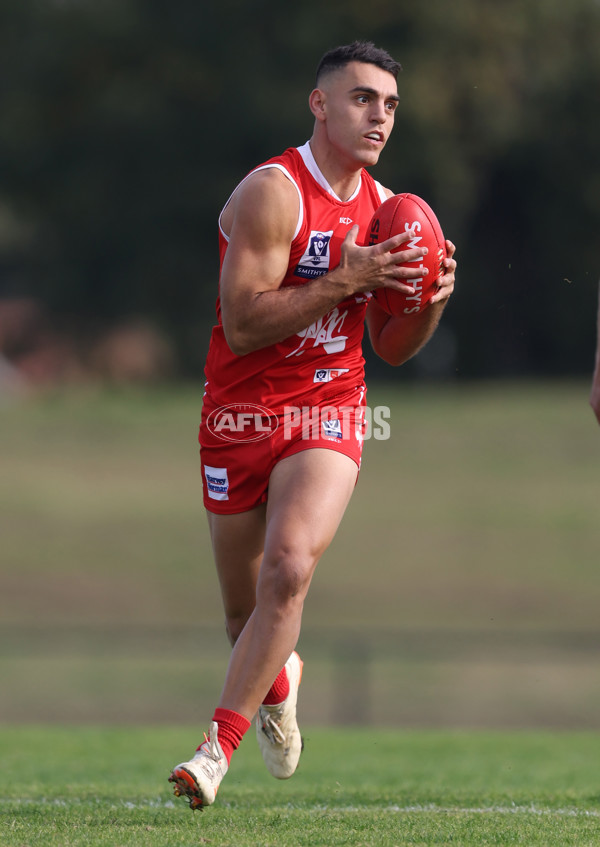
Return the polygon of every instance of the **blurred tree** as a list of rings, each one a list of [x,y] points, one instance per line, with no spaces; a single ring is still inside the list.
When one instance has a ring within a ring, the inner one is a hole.
[[[409,9],[389,0],[316,2],[312,0],[285,10],[273,0],[204,0],[103,0],[5,0],[0,11],[0,92],[3,118],[0,131],[0,295],[15,292],[37,295],[59,316],[88,329],[131,315],[150,316],[175,339],[186,372],[199,372],[214,314],[217,279],[216,220],[220,208],[239,179],[256,163],[309,137],[312,123],[306,102],[317,60],[328,47],[358,38],[371,39],[390,50],[403,64],[397,129],[374,175],[395,190],[419,192],[435,207],[446,232],[459,246],[460,269],[457,292],[443,321],[456,340],[456,370],[465,375],[589,372],[594,340],[593,314],[598,270],[595,232],[600,221],[600,109],[600,4],[592,0],[527,0],[457,0],[451,5],[437,0]]]

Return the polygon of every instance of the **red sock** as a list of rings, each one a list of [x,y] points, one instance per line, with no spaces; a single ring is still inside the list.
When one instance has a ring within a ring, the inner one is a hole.
[[[233,753],[238,747],[245,733],[251,725],[251,722],[237,712],[220,708],[216,708],[213,719],[218,725],[218,741],[229,764]]]
[[[284,702],[288,696],[289,692],[289,682],[285,666],[281,670],[263,701],[263,705],[276,705]]]

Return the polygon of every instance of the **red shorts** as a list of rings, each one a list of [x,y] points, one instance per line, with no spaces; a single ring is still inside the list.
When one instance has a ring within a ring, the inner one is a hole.
[[[207,510],[219,514],[233,514],[247,511],[267,501],[269,480],[274,466],[284,458],[308,449],[323,448],[340,452],[350,457],[360,470],[361,456],[366,424],[365,419],[366,392],[363,386],[349,394],[319,406],[285,407],[282,414],[275,414],[265,407],[254,404],[234,403],[216,408],[205,398],[199,435],[204,501]]]

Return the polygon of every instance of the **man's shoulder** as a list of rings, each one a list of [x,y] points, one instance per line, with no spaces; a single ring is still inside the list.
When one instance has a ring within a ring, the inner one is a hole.
[[[270,158],[258,165],[249,172],[248,176],[263,170],[276,170],[282,168],[296,170],[302,165],[302,158],[297,148],[291,146],[281,153]]]
[[[301,195],[301,186],[302,179],[301,168],[303,167],[302,160],[296,148],[289,148],[285,152],[266,161],[251,170],[237,186],[231,198],[238,202],[250,199],[250,203],[255,203],[259,201],[276,203],[280,202],[287,203]]]
[[[221,214],[220,220],[221,228],[227,238],[232,231],[234,220],[242,221],[245,228],[256,236],[256,232],[261,230],[289,232],[293,233],[297,230],[299,210],[302,206],[300,190],[297,179],[282,163],[279,156],[250,171],[238,185],[230,197]]]
[[[298,191],[296,174],[274,160],[251,171],[238,186],[233,196],[238,200],[243,197],[257,198],[262,196],[266,199],[281,197],[286,199],[295,195]]]

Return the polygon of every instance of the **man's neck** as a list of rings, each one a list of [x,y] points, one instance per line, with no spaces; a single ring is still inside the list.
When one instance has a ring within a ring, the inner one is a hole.
[[[319,169],[335,194],[341,201],[345,202],[354,194],[359,184],[362,168],[354,164],[345,166],[340,160],[338,154],[328,145],[321,145],[317,137],[313,135],[309,142],[312,154]]]

